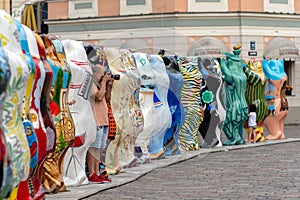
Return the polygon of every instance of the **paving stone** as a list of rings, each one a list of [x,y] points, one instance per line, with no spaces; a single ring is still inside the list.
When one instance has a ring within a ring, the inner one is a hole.
[[[185,161],[170,165],[167,165],[167,159],[155,166],[148,165],[149,169],[154,169],[149,173],[127,184],[110,189],[105,190],[91,196],[81,199],[117,199],[117,200],[130,199],[232,199],[300,199],[300,140],[295,140],[294,142],[282,143],[283,141],[263,143],[251,144],[254,148],[242,145],[220,149],[208,149],[206,154],[195,154],[192,159],[184,160],[189,157],[191,152],[177,157],[176,159]],[[300,126],[285,126],[287,138],[300,138]],[[129,179],[134,173],[123,174],[123,176]],[[136,170],[132,167],[132,171]]]

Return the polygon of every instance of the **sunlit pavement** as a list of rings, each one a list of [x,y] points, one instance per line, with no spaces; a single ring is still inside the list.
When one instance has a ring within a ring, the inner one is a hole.
[[[285,129],[287,139],[251,144],[222,147],[220,148],[201,149],[200,151],[186,152],[179,155],[168,157],[165,159],[153,161],[150,163],[127,169],[122,173],[112,176],[113,183],[98,184],[88,185],[76,187],[68,187],[68,192],[59,193],[46,196],[46,199],[85,199],[114,199],[203,199],[292,199],[300,198],[300,126],[286,126]]]

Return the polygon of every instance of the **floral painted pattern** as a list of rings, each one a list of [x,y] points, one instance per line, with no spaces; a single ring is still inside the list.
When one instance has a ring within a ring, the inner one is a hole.
[[[67,64],[62,44],[56,37],[52,36],[43,36],[42,38],[47,49],[47,58],[50,65],[52,69],[53,75],[51,93],[50,111],[52,115],[56,132],[56,143],[54,152],[47,157],[43,166],[43,186],[47,192],[54,192],[63,191],[67,188],[64,183],[62,175],[62,171],[64,156],[67,150],[72,143],[74,139],[75,135],[75,128],[73,120],[70,113],[68,102],[68,89],[70,84],[71,76],[71,72]]]
[[[22,122],[22,110],[23,102],[28,79],[30,75],[30,69],[25,61],[25,57],[20,46],[20,39],[16,24],[10,15],[8,15],[3,9],[0,12],[1,23],[0,36],[2,45],[5,50],[8,63],[11,70],[11,77],[7,89],[7,95],[4,101],[2,120],[5,137],[7,142],[13,170],[12,172],[13,176],[12,180],[10,180],[10,184],[12,184],[11,190],[2,191],[1,196],[15,198],[17,194],[17,187],[20,182],[26,180],[30,171],[30,151]]]
[[[10,192],[12,188],[11,179],[13,178],[12,175],[12,170],[11,159],[10,154],[4,133],[3,124],[3,120],[0,121],[0,146],[2,147],[0,150],[0,162],[2,167],[0,168],[2,176],[2,181],[0,184],[0,199],[6,198]],[[7,91],[6,93],[7,86],[9,82],[11,74],[10,69],[8,65],[6,56],[4,51],[2,47],[0,47],[0,114],[2,120],[2,113]]]

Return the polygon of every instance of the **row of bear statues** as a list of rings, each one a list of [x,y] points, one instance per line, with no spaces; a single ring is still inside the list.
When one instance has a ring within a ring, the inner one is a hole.
[[[110,100],[111,109],[116,125],[116,136],[107,146],[105,162],[110,174],[118,173],[122,169],[134,166],[138,163],[143,163],[188,151],[197,150],[202,146],[217,147],[228,145],[244,144],[244,133],[247,126],[248,106],[254,103],[257,109],[257,123],[256,134],[252,140],[265,141],[263,127],[267,127],[269,134],[266,139],[284,139],[284,120],[288,113],[288,104],[284,94],[287,80],[283,60],[243,60],[239,57],[240,47],[234,47],[233,53],[224,52],[225,57],[221,59],[179,56],[175,55],[154,55],[122,49],[94,46],[84,47],[81,42],[57,37],[52,35],[39,35],[31,31],[28,27],[13,19],[5,11],[0,10],[0,34],[1,38],[0,57],[0,144],[0,199],[43,199],[46,193],[54,193],[65,191],[67,186],[77,186],[89,183],[86,174],[86,154],[96,135],[96,124],[92,106],[94,100],[90,89],[99,83],[95,82],[96,65],[119,77],[113,83]],[[226,141],[222,141],[221,133],[226,136]]]

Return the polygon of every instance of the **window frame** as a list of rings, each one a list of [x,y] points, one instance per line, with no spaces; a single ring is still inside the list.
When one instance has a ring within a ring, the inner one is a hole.
[[[126,6],[141,6],[146,5],[146,0],[126,0]],[[134,4],[134,3],[129,5],[128,2],[129,1],[143,1],[144,3],[143,4],[139,4],[138,2],[138,4]]]
[[[229,11],[228,4],[228,0],[220,0],[217,2],[210,2],[209,0],[201,2],[197,2],[196,0],[188,0],[188,12],[210,12],[214,11],[215,12],[227,12]]]
[[[286,92],[286,96],[293,96],[294,90],[295,70],[295,61],[293,60],[284,60],[284,70],[287,75],[287,85],[288,85],[292,87],[291,93],[289,95],[288,92]]]
[[[221,0],[195,0],[196,3],[221,3]]]
[[[264,0],[264,11],[266,12],[270,12],[274,13],[272,12],[283,13],[293,13],[295,12],[294,1],[295,0],[287,0],[288,2],[287,4],[275,3],[270,3],[270,0]]]
[[[272,4],[288,4],[289,3],[288,0],[269,0],[269,3]],[[278,2],[280,1],[286,1],[286,3],[284,2],[285,3]],[[272,1],[278,1],[276,2],[270,2]]]
[[[120,15],[132,15],[147,14],[151,14],[152,12],[152,0],[145,0],[145,5],[127,5],[127,0],[120,0]]]
[[[68,1],[68,17],[71,18],[81,18],[90,17],[94,17],[98,16],[98,0],[71,0],[73,1]],[[91,3],[92,5],[92,7],[90,8],[82,8],[76,9],[75,6],[77,4],[82,4],[87,3]]]
[[[79,3],[74,3],[74,8],[75,10],[88,9],[92,9],[93,7],[93,3],[91,2],[81,2]],[[92,5],[90,7],[76,8],[76,5],[85,5],[83,4],[87,4]]]

